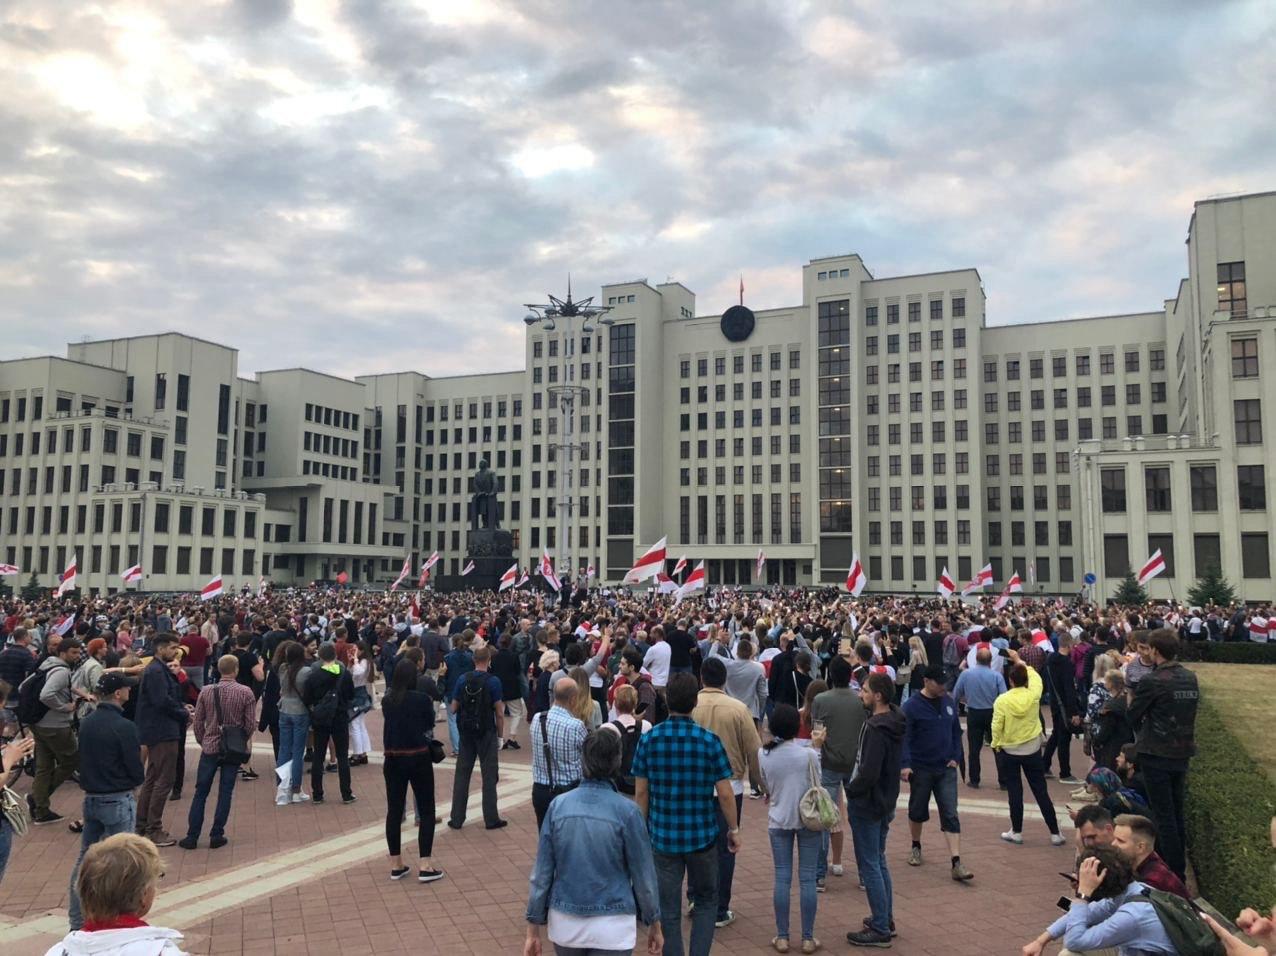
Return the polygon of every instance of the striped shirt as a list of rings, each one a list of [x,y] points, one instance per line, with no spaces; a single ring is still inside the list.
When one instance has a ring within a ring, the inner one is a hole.
[[[695,724],[689,716],[673,715],[641,738],[634,755],[631,772],[634,777],[647,779],[649,787],[648,822],[653,849],[658,853],[679,854],[704,850],[718,837],[716,782],[734,777],[724,746],[715,734]]]

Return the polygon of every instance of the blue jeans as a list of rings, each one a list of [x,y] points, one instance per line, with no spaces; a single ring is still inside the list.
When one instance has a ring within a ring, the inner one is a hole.
[[[10,854],[13,835],[12,829],[4,818],[0,815],[0,882],[2,882],[8,859]]]
[[[704,849],[690,853],[670,854],[654,852],[664,944],[662,956],[709,956],[714,934],[717,911],[718,867],[716,843],[711,843]],[[683,951],[681,901],[684,870],[686,874],[690,899],[696,905],[691,920],[690,950]]]
[[[460,740],[459,727],[457,721],[457,715],[448,706],[447,711],[447,720],[452,754],[459,754],[460,748]]]
[[[820,772],[821,784],[826,790],[841,814],[843,803],[843,790],[850,783],[851,774],[826,769],[822,767]],[[828,858],[831,845],[831,834],[827,831],[821,831],[821,850],[817,863],[816,880],[826,879],[829,862]]]
[[[728,826],[720,805],[715,802],[715,807],[719,830],[716,846],[719,872],[717,914],[719,920],[725,919],[730,907],[736,859],[736,855],[730,851],[728,840]],[[737,827],[742,825],[742,816],[743,794],[734,797],[737,814]]]
[[[961,832],[958,810],[957,767],[945,767],[939,770],[913,768],[909,783],[910,789],[908,807],[909,822],[924,823],[928,821],[930,797],[933,792],[939,813],[942,832],[956,834]]]
[[[789,918],[793,863],[793,843],[797,843],[800,909],[803,940],[813,938],[817,904],[816,867],[821,849],[821,832],[807,829],[769,829],[769,833],[774,866],[773,902],[777,936],[786,940],[789,936]]]
[[[197,840],[202,830],[207,799],[211,791],[214,779],[219,774],[217,799],[212,826],[209,833],[210,837],[222,837],[230,813],[232,794],[240,767],[232,763],[221,764],[217,756],[201,753],[197,769],[196,787],[188,815],[187,839]]]
[[[860,880],[864,883],[871,911],[870,926],[877,933],[888,934],[893,916],[893,896],[892,883],[886,860],[885,851],[889,827],[894,815],[894,810],[880,818],[856,815],[853,810],[848,816],[854,843],[854,849]]]
[[[112,794],[86,794],[83,803],[83,827],[80,853],[71,874],[68,907],[69,924],[72,931],[80,930],[84,926],[77,886],[79,867],[85,853],[92,845],[118,833],[133,832],[136,825],[136,800],[131,790]]]
[[[301,784],[304,766],[304,752],[310,717],[306,714],[296,715],[280,713],[279,718],[280,739],[279,746],[278,768],[282,769],[286,765],[291,765],[289,785],[292,791],[299,791]],[[317,760],[323,761],[324,754],[315,754]]]

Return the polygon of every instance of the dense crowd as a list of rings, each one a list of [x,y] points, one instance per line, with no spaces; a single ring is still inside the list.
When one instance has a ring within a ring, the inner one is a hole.
[[[898,932],[885,843],[905,786],[911,866],[924,866],[936,851],[958,883],[976,879],[961,853],[960,790],[995,786],[1006,794],[1009,844],[1023,844],[1025,782],[1054,845],[1068,846],[1046,780],[1073,784],[1073,899],[1066,913],[1022,949],[1029,956],[1057,939],[1073,952],[1179,953],[1196,914],[1175,907],[1187,898],[1184,787],[1194,747],[1197,679],[1177,662],[1183,641],[1249,639],[1246,610],[1155,605],[1133,610],[1027,600],[999,609],[988,599],[967,602],[851,596],[836,591],[716,589],[685,603],[653,592],[579,590],[564,598],[528,591],[405,594],[308,590],[201,600],[128,594],[78,601],[10,601],[3,620],[4,779],[15,787],[24,767],[34,774],[24,799],[7,798],[0,826],[0,878],[27,825],[66,825],[82,842],[68,891],[69,936],[50,953],[180,953],[180,933],[145,924],[160,870],[158,848],[194,849],[204,837],[206,801],[217,791],[207,846],[223,847],[236,783],[255,779],[252,738],[269,735],[277,806],[322,802],[334,773],[341,804],[355,802],[351,769],[375,750],[365,717],[379,707],[390,879],[409,876],[400,842],[411,789],[420,883],[446,877],[433,855],[436,763],[456,758],[446,824],[462,828],[477,763],[484,826],[500,830],[497,770],[501,751],[530,747],[539,848],[528,892],[526,953],[541,953],[543,934],[559,953],[630,952],[643,925],[648,952],[708,954],[716,929],[733,923],[732,888],[746,798],[764,798],[774,869],[775,951],[815,952],[817,901],[829,878],[846,875],[846,833],[869,913],[845,935],[852,946],[889,947]],[[195,789],[181,836],[170,834],[166,806],[190,784]],[[84,791],[75,815],[55,812],[52,797],[72,785]],[[943,848],[922,846],[933,804]],[[1241,926],[1263,936],[1271,924],[1247,912]],[[790,896],[797,881],[800,927],[790,926]],[[199,749],[193,775],[185,765],[188,737]],[[689,950],[683,947],[683,899],[689,902]]]

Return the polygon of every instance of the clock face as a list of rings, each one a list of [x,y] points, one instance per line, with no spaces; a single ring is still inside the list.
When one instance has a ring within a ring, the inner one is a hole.
[[[731,307],[723,314],[720,327],[723,334],[730,342],[741,342],[747,339],[752,333],[755,327],[755,317],[753,312],[748,308],[742,305],[736,305]]]

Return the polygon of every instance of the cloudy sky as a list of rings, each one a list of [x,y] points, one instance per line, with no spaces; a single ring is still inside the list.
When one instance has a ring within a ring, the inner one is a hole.
[[[577,291],[635,277],[676,278],[697,293],[700,314],[716,314],[732,301],[742,271],[750,304],[762,308],[799,302],[800,264],[813,257],[855,250],[877,276],[975,265],[985,281],[991,324],[1158,308],[1187,267],[1182,243],[1194,198],[1276,188],[1276,10],[1267,0],[1128,4],[1007,0],[973,3],[520,0],[248,0],[103,3],[5,0],[0,14],[0,356],[62,353],[67,340],[179,329],[240,347],[242,372],[298,364],[343,374],[409,368],[435,374],[520,367],[523,303],[563,289],[570,269]]]

